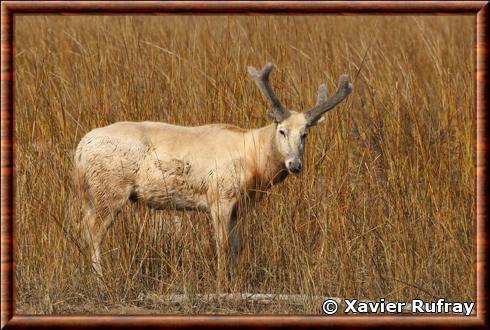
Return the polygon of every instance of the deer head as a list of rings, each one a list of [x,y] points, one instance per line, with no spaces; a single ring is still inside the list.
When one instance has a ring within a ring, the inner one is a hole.
[[[335,94],[328,98],[325,84],[320,85],[317,94],[317,101],[315,106],[308,110],[301,113],[287,109],[278,99],[273,90],[269,80],[269,76],[273,68],[273,63],[267,63],[260,72],[254,67],[248,67],[248,71],[251,76],[262,93],[272,106],[268,116],[275,122],[275,132],[274,141],[276,149],[283,158],[284,164],[289,173],[297,175],[301,172],[305,140],[309,128],[318,124],[324,120],[324,113],[332,109],[345,99],[352,91],[353,87],[346,74],[341,75],[339,85]]]

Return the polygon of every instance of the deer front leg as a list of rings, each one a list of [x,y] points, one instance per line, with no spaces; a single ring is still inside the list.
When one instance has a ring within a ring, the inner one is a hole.
[[[241,226],[238,221],[237,210],[237,206],[235,205],[232,210],[230,217],[230,222],[228,230],[230,245],[231,246],[232,260],[235,267],[238,265],[238,259],[241,248]]]
[[[232,247],[237,244],[237,242],[234,234],[230,235],[231,231],[230,230],[232,223],[232,216],[234,212],[236,201],[230,200],[221,200],[210,206],[216,245],[217,258],[218,280],[218,289],[221,289],[221,279],[227,278],[228,258],[230,250],[230,242]]]
[[[239,263],[239,259],[242,247],[242,225],[239,212],[238,211],[239,206],[236,204],[231,213],[229,229],[229,238],[231,250],[231,275],[233,279],[239,278],[239,269],[240,271]]]

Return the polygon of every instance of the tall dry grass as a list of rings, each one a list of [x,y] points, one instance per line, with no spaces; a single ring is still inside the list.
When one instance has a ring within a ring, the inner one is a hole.
[[[177,306],[150,302],[145,296],[216,292],[216,262],[209,215],[204,213],[155,211],[129,204],[116,219],[103,248],[103,264],[107,288],[98,290],[84,249],[79,249],[80,200],[71,186],[71,155],[81,137],[91,129],[121,120],[152,120],[184,125],[226,122],[250,129],[268,124],[265,102],[246,73],[247,65],[261,66],[271,60],[278,66],[272,78],[279,97],[292,109],[304,110],[313,105],[318,84],[326,82],[332,91],[341,73],[348,72],[356,88],[347,101],[326,116],[326,121],[308,136],[305,172],[298,178],[290,178],[270,191],[244,219],[246,241],[237,276],[225,287],[225,291],[317,295],[364,299],[408,300],[416,297],[422,299],[475,300],[475,136],[473,18],[469,17],[49,17],[16,17],[15,36],[16,194],[15,249],[16,271],[16,311],[28,313],[249,312],[320,313],[320,303],[310,300],[299,306],[218,302],[211,304],[195,301]]]

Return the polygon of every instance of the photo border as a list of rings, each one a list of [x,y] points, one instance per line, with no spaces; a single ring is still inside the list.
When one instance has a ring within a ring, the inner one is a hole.
[[[71,2],[57,1],[47,2],[37,1],[6,1],[1,3],[1,328],[82,328],[102,326],[114,328],[129,327],[167,328],[196,326],[217,327],[230,326],[253,327],[335,327],[386,326],[476,327],[489,327],[486,301],[488,296],[485,284],[487,279],[487,252],[488,248],[487,197],[484,191],[488,181],[488,141],[486,129],[488,122],[487,96],[488,92],[488,1],[295,1],[170,1],[166,2],[152,1],[75,1]],[[476,315],[468,317],[458,316],[377,316],[275,315],[191,315],[173,314],[149,316],[145,315],[108,315],[66,316],[14,315],[14,274],[15,262],[13,256],[14,189],[15,171],[14,160],[15,144],[14,139],[15,119],[13,106],[14,50],[14,24],[16,15],[130,15],[278,15],[324,15],[328,14],[345,15],[411,15],[415,14],[446,15],[476,15],[475,35],[476,63],[476,185],[476,260],[477,294]]]

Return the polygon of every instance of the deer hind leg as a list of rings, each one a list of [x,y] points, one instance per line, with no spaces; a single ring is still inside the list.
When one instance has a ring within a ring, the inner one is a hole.
[[[85,212],[83,220],[84,230],[84,235],[90,251],[92,266],[99,279],[103,278],[101,262],[101,248],[107,232],[113,223],[115,217],[129,197],[131,190],[130,186],[119,185],[109,179],[100,184],[91,187],[89,194],[89,198],[86,202],[85,208]]]
[[[95,273],[99,279],[103,279],[103,275],[101,263],[101,245],[106,234],[113,221],[113,215],[105,212],[97,212],[95,208],[91,206],[87,206],[85,210],[85,215],[83,220],[84,228],[84,234],[90,253],[92,266]]]
[[[100,279],[103,276],[100,258],[100,247],[102,240],[99,234],[99,232],[97,224],[101,221],[97,219],[97,215],[95,209],[92,205],[86,205],[84,211],[84,216],[82,221],[83,229],[83,235],[88,247],[91,259],[92,266],[95,273]]]

